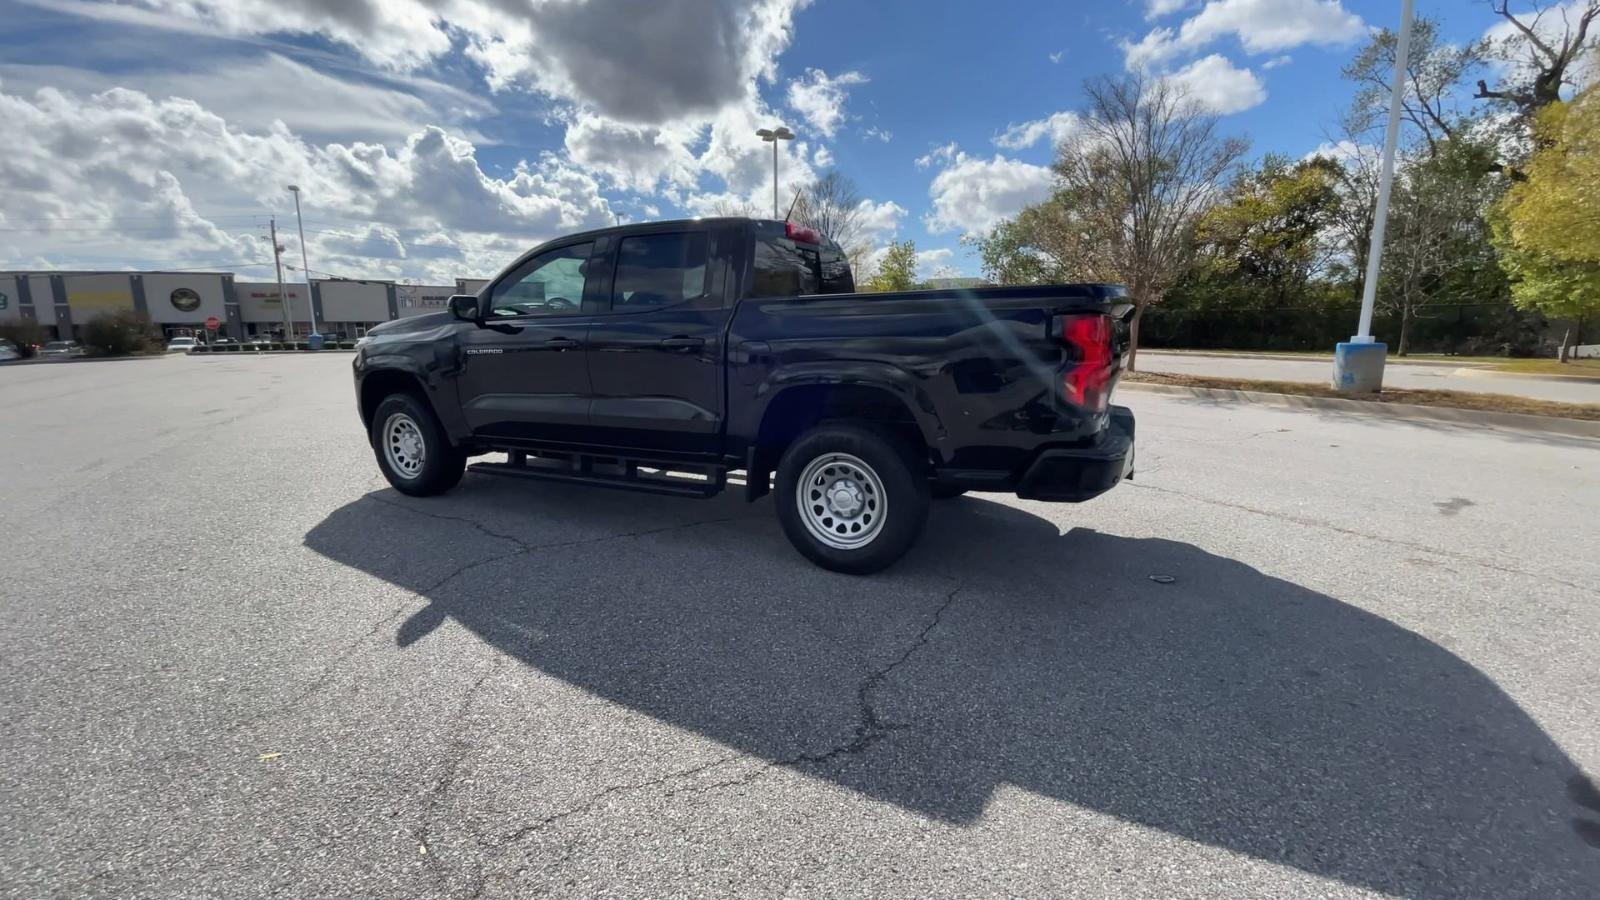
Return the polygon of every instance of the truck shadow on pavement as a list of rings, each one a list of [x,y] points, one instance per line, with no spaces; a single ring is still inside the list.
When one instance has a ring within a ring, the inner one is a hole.
[[[814,569],[790,550],[772,520],[770,500],[751,507],[730,496],[697,503],[557,486],[476,487],[470,479],[457,494],[422,502],[381,490],[337,510],[307,535],[306,545],[325,556],[427,597],[427,605],[396,626],[395,641],[407,648],[452,620],[528,667],[741,752],[945,822],[975,825],[996,791],[1008,785],[1178,836],[1365,888],[1410,895],[1489,897],[1582,894],[1600,886],[1600,851],[1580,838],[1583,820],[1600,819],[1568,798],[1587,784],[1573,762],[1492,680],[1445,649],[1381,617],[1188,544],[1058,528],[1024,510],[974,497],[937,504],[920,547],[888,574],[858,580]]]

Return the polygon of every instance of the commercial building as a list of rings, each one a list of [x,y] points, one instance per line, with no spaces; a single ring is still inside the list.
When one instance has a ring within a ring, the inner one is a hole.
[[[0,272],[0,323],[29,319],[38,322],[52,339],[82,338],[82,326],[100,314],[121,309],[143,312],[166,337],[204,333],[209,319],[217,320],[217,334],[240,340],[257,335],[309,335],[312,310],[319,332],[357,338],[374,325],[397,318],[442,310],[453,293],[475,293],[487,280],[462,278],[453,285],[413,285],[384,281],[313,280],[308,293],[305,283],[285,284],[281,296],[276,282],[237,281],[231,272],[111,272],[45,271],[37,272]]]

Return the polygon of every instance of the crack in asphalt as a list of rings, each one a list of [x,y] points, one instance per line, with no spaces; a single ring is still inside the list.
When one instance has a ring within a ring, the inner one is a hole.
[[[849,739],[820,752],[804,752],[763,764],[735,778],[708,784],[687,786],[666,791],[663,796],[669,798],[685,794],[700,794],[749,784],[778,769],[796,769],[806,765],[825,765],[841,758],[860,754],[895,731],[903,730],[910,726],[883,722],[874,703],[873,695],[886,679],[928,644],[965,585],[957,584],[945,597],[917,634],[893,660],[865,675],[856,688],[857,721]],[[578,803],[548,815],[506,834],[485,849],[500,851],[554,825],[591,811],[609,798],[664,785],[705,773],[745,757],[744,753],[736,752],[709,762],[667,773],[643,781],[608,786]],[[480,871],[475,877],[469,897],[480,897],[493,873]],[[573,855],[570,844],[558,865]]]
[[[786,767],[793,767],[803,763],[823,764],[840,757],[860,753],[892,732],[904,729],[904,725],[885,723],[880,719],[872,700],[873,691],[891,674],[927,644],[933,631],[940,625],[946,612],[951,608],[964,586],[960,583],[950,591],[922,629],[899,657],[887,665],[870,673],[862,681],[857,689],[858,720],[852,739],[819,754],[801,754],[777,764]]]
[[[642,537],[672,531],[759,518],[754,516],[734,516],[669,525],[629,532],[616,533],[589,538],[538,544],[531,544],[510,535],[498,533],[469,518],[420,510],[407,505],[368,495],[375,502],[426,517],[466,524],[493,538],[515,544],[517,549],[464,564],[452,570],[433,583],[411,593],[422,596],[430,595],[457,578],[474,569],[539,550],[556,549],[628,538]],[[290,711],[321,691],[332,680],[334,675],[359,649],[410,608],[408,604],[401,604],[380,618],[364,633],[335,652],[333,658],[311,684],[293,697],[277,710],[254,717],[234,726],[230,731],[236,731],[258,724]]]
[[[424,510],[374,494],[370,494],[365,498],[375,502],[430,518],[467,524],[487,536],[512,543],[525,550],[532,549],[526,542],[512,535],[493,530],[476,520],[468,517],[452,515]]]
[[[1540,579],[1585,593],[1600,594],[1594,586],[1576,583],[1544,573],[1526,571],[1485,561],[1465,554],[1417,542],[1385,536],[1318,520],[1202,496],[1138,481],[1128,481],[1128,485],[1137,489],[1168,494],[1207,504],[1251,513],[1312,528],[1319,528],[1350,536],[1429,553],[1506,574],[1522,577]]]
[[[433,822],[438,805],[448,796],[458,776],[462,763],[474,747],[469,740],[459,739],[451,741],[444,763],[442,774],[423,798],[420,822],[414,833],[426,865],[442,885],[448,876],[437,856],[431,849]],[[488,670],[481,674],[467,690],[444,728],[452,732],[464,717],[488,679],[500,669],[502,657],[496,656]]]

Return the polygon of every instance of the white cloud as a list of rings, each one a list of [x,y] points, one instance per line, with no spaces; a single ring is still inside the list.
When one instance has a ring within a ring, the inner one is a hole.
[[[1057,51],[1048,54],[1048,58],[1052,64],[1059,64],[1063,57],[1064,57],[1065,51]]]
[[[866,83],[868,79],[858,72],[850,71],[831,77],[821,69],[812,68],[807,70],[805,76],[790,83],[787,93],[788,105],[803,116],[813,129],[825,136],[832,137],[845,116],[844,107],[850,86]]]
[[[26,0],[87,17],[179,33],[230,36],[313,34],[347,46],[367,62],[386,69],[379,81],[400,85],[423,101],[420,107],[401,96],[357,92],[372,86],[352,83],[342,95],[304,101],[312,93],[293,86],[252,103],[264,84],[285,82],[264,71],[257,80],[221,70],[215,83],[193,88],[206,109],[226,110],[234,130],[270,131],[272,120],[283,118],[292,134],[350,144],[353,137],[394,146],[434,124],[455,137],[476,137],[470,126],[487,101],[407,73],[433,65],[449,53],[462,53],[481,66],[485,81],[495,92],[531,89],[554,101],[542,114],[565,131],[561,156],[543,158],[503,182],[528,184],[557,170],[692,210],[725,197],[771,206],[771,148],[754,138],[754,130],[782,120],[761,97],[761,85],[776,77],[776,59],[792,38],[794,14],[811,0],[609,0],[605,3],[552,0],[93,0]],[[864,79],[856,72],[830,78],[821,72],[802,86],[801,101],[828,131],[843,121],[844,110],[825,101]],[[817,156],[783,147],[781,195],[814,177]],[[86,80],[78,86],[86,93],[105,85]],[[296,84],[310,84],[317,73],[306,72]]]
[[[1361,144],[1347,140],[1343,140],[1336,142],[1324,142],[1301,159],[1308,160],[1320,157],[1330,159],[1348,167],[1360,163],[1370,164],[1381,157],[1382,147],[1377,145]]]
[[[1052,145],[1058,144],[1076,131],[1080,124],[1078,116],[1071,112],[1058,112],[1044,118],[1017,124],[1011,124],[999,135],[993,139],[993,143],[1002,148],[1016,150],[1032,146],[1042,139],[1048,137]]]
[[[313,269],[344,275],[375,277],[415,276],[448,280],[465,271],[492,271],[518,250],[562,232],[607,224],[611,215],[594,178],[551,156],[519,163],[507,178],[485,174],[472,144],[431,125],[394,144],[361,142],[312,144],[281,123],[262,131],[243,129],[188,99],[161,99],[120,88],[85,97],[48,88],[28,98],[0,91],[0,117],[15,129],[0,162],[0,189],[9,201],[1,215],[0,258],[45,260],[57,266],[219,265],[271,257],[246,214],[290,208],[285,182],[302,185]],[[450,235],[455,246],[429,238],[427,254],[412,251],[407,237]],[[190,198],[202,198],[204,214]]]
[[[1126,65],[1130,69],[1159,65],[1180,54],[1182,48],[1178,43],[1174,29],[1163,27],[1151,30],[1138,43],[1122,41]]]
[[[791,40],[794,13],[810,0],[612,0],[602,3],[489,0],[291,0],[29,0],[34,3],[98,19],[172,30],[228,35],[314,34],[345,45],[376,65],[394,71],[413,71],[450,53],[459,41],[469,57],[484,68],[486,80],[494,91],[525,86],[623,122],[658,125],[692,115],[707,116],[744,99],[753,80],[774,76],[774,58]]]
[[[228,110],[232,124],[264,131],[280,120],[299,134],[332,139],[401,139],[429,124],[445,124],[482,142],[465,124],[493,112],[492,105],[478,97],[430,80],[415,77],[387,84],[344,79],[272,52],[253,57],[214,58],[161,71],[142,70],[116,74],[116,85],[157,97],[184,97],[210,109]],[[107,75],[90,69],[64,65],[0,64],[0,76],[12,93],[30,93],[44,86],[86,94],[106,89]]]
[[[958,151],[957,145],[953,142],[936,147],[914,161],[915,166],[919,169],[926,169],[938,164],[946,164],[953,161]]]
[[[948,165],[933,178],[929,190],[933,208],[924,221],[930,232],[987,232],[1002,220],[1012,217],[1024,207],[1048,198],[1054,178],[1050,169],[997,155],[987,160],[955,152]]]
[[[893,137],[893,133],[887,130],[872,125],[863,132],[865,137],[876,139],[883,143],[887,143],[891,141]]]
[[[1151,30],[1139,42],[1123,42],[1126,63],[1130,68],[1161,65],[1184,53],[1195,52],[1216,41],[1229,36],[1237,38],[1245,50],[1253,54],[1284,51],[1305,45],[1340,46],[1359,40],[1368,32],[1361,18],[1343,7],[1341,0],[1208,0],[1199,12],[1185,20],[1178,29],[1164,27]]]
[[[908,211],[892,201],[875,202],[870,200],[862,200],[858,207],[863,241],[874,244],[893,237],[898,231],[901,221]]]
[[[1267,92],[1261,80],[1251,70],[1236,68],[1225,56],[1214,54],[1195,61],[1176,72],[1163,77],[1187,96],[1218,115],[1237,113],[1257,106],[1266,100]]]
[[[826,146],[821,146],[816,149],[812,155],[812,164],[817,167],[826,169],[834,165],[835,160],[831,151]]]
[[[1145,19],[1151,20],[1169,15],[1180,11],[1192,5],[1193,0],[1145,0]]]
[[[1281,55],[1265,61],[1261,64],[1261,68],[1265,70],[1271,70],[1292,63],[1293,57],[1289,55]]]
[[[632,125],[616,122],[591,113],[578,115],[566,128],[565,147],[571,161],[589,170],[602,174],[616,187],[643,192],[653,192],[662,180],[684,186],[693,186],[697,178],[697,162],[686,146],[697,137],[696,129]]]
[[[948,248],[938,248],[920,251],[915,254],[916,268],[919,280],[924,280],[935,277],[952,277],[956,274],[952,264],[954,257],[954,251]]]

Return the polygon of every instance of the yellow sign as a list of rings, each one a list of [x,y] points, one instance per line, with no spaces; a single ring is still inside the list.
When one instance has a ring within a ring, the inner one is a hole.
[[[133,299],[130,293],[122,291],[79,291],[68,293],[69,306],[84,310],[133,309]]]

